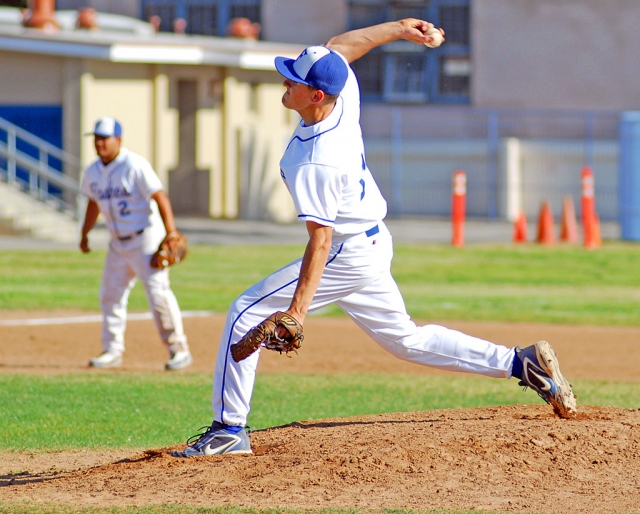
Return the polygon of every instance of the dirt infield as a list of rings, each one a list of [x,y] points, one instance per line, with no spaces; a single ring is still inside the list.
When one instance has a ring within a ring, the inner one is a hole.
[[[310,421],[251,433],[253,456],[225,456],[184,460],[168,456],[172,448],[109,452],[63,452],[50,454],[0,453],[0,501],[29,500],[83,506],[141,506],[165,503],[205,506],[224,505],[306,508],[334,507],[442,509],[554,512],[631,512],[640,510],[640,410],[581,406],[576,420],[555,419],[549,406],[522,405],[474,409],[444,410]],[[570,379],[639,381],[640,328],[577,327],[552,325],[448,322],[444,325],[509,346],[546,339],[552,342]],[[306,324],[306,343],[299,356],[290,360],[264,351],[258,373],[306,373],[381,372],[404,374],[446,374],[396,360],[369,340],[347,319],[310,317]],[[92,322],[70,325],[0,326],[0,373],[62,373],[86,371],[88,359],[99,352],[100,323]],[[150,320],[129,322],[124,367],[107,373],[161,372],[166,358]],[[184,319],[196,363],[187,372],[213,372],[216,344],[225,317],[219,315]],[[1,313],[0,319],[51,317],[53,313]],[[326,339],[327,334],[344,333],[343,341]],[[346,340],[353,347],[347,354],[340,350]],[[522,402],[536,397],[528,391]],[[80,315],[63,311],[56,316]]]

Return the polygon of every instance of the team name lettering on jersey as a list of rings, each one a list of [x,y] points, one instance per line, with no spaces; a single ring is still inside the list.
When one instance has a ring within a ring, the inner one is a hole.
[[[93,182],[90,187],[96,199],[101,200],[109,199],[114,198],[120,198],[127,197],[131,196],[131,192],[120,186],[111,187],[111,186],[104,189],[100,189],[98,182]]]

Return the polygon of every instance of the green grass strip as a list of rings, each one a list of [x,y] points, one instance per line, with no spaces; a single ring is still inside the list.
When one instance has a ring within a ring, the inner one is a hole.
[[[184,441],[201,427],[211,423],[211,376],[199,373],[182,375],[154,374],[79,374],[46,376],[15,374],[0,374],[0,450],[33,451],[53,451],[66,449],[135,448],[151,448],[171,445]],[[384,413],[513,404],[537,404],[542,402],[533,391],[522,392],[515,381],[463,376],[448,377],[436,376],[372,374],[314,375],[275,374],[258,376],[248,423],[254,430],[276,426],[294,421]],[[581,404],[635,408],[639,407],[640,383],[580,382],[574,384]]]
[[[543,322],[577,324],[640,326],[640,274],[636,271],[640,256],[640,244],[607,243],[595,251],[588,251],[580,246],[502,245],[474,245],[459,249],[446,244],[396,245],[392,271],[405,299],[409,313],[415,318],[429,320],[469,320]],[[0,309],[42,310],[59,309],[99,311],[98,291],[105,253],[98,251],[86,255],[72,251],[53,251],[45,252],[23,251],[8,251],[0,254]],[[232,301],[250,285],[303,254],[303,246],[193,246],[188,259],[171,270],[172,285],[183,310],[208,310],[225,313]],[[137,285],[129,300],[130,311],[145,311],[148,307],[142,287]],[[329,307],[323,314],[340,314],[338,307]]]

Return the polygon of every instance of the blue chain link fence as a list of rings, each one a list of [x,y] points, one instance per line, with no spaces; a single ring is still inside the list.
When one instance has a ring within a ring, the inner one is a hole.
[[[390,216],[449,216],[451,211],[452,175],[457,169],[467,173],[467,216],[489,219],[513,219],[515,211],[522,211],[529,217],[537,217],[542,201],[548,201],[556,218],[561,215],[563,198],[571,196],[580,215],[581,169],[589,165],[595,174],[596,208],[602,221],[616,221],[618,217],[618,176],[620,112],[597,111],[485,110],[462,107],[414,107],[364,104],[362,114],[362,123],[368,163],[389,203]]]

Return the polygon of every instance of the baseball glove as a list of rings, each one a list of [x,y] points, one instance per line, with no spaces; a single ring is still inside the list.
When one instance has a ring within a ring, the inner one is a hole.
[[[299,349],[304,338],[302,325],[293,317],[281,311],[277,311],[247,332],[243,338],[235,344],[231,346],[231,353],[234,361],[239,362],[247,358],[262,346],[269,350],[278,351],[287,355],[291,352],[295,352]],[[282,339],[278,334],[278,327],[282,327],[286,333]]]
[[[188,253],[187,240],[184,235],[177,231],[174,231],[167,234],[156,251],[151,257],[150,262],[151,267],[158,269],[162,269],[173,265],[185,259]]]

